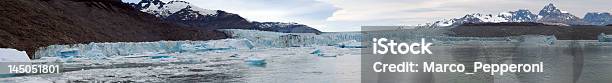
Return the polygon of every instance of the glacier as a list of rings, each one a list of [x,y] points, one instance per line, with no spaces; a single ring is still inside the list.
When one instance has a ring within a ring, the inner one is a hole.
[[[362,37],[359,32],[347,33],[324,33],[320,34],[308,33],[285,33],[251,30],[229,29],[223,31],[232,35],[231,39],[212,40],[206,41],[168,41],[146,42],[124,42],[102,43],[75,44],[69,45],[53,45],[42,48],[36,51],[34,58],[38,59],[45,57],[59,57],[63,61],[68,60],[71,58],[84,58],[97,60],[102,59],[111,59],[108,57],[119,56],[124,56],[145,55],[169,53],[179,53],[188,52],[193,53],[206,51],[219,52],[224,52],[234,50],[245,50],[261,48],[275,48],[298,47],[327,46],[359,47],[361,47],[358,41],[362,41]]]
[[[137,55],[145,53],[153,54],[166,53],[183,52],[206,51],[215,51],[232,50],[249,49],[253,49],[254,45],[250,41],[243,39],[221,39],[223,40],[200,41],[168,41],[146,42],[126,42],[104,43],[75,44],[71,45],[52,45],[47,47],[41,48],[36,52],[34,58],[49,57],[74,58],[104,59],[105,59],[111,56],[122,56]]]
[[[114,82],[181,82],[185,79],[198,79],[198,81],[208,81],[220,79],[231,79],[236,78],[242,80],[268,82],[269,78],[277,78],[295,79],[291,77],[307,77],[316,81],[333,81],[338,79],[326,79],[335,76],[358,76],[359,68],[354,68],[360,60],[361,49],[372,43],[360,43],[366,39],[362,32],[347,32],[312,34],[308,33],[285,33],[251,30],[224,29],[232,38],[226,39],[202,41],[167,41],[145,42],[121,42],[95,43],[64,45],[53,45],[41,48],[36,53],[34,62],[62,62],[65,69],[65,73],[55,74],[47,74],[6,78],[0,78],[0,82],[16,82],[41,81],[50,82],[73,81],[73,80],[90,82],[90,79]],[[557,40],[554,36],[540,35],[531,35],[504,37],[453,37],[445,35],[444,29],[407,29],[402,31],[396,30],[389,32],[367,32],[365,34],[404,38],[406,42],[413,41],[418,41],[422,38],[430,40],[437,46],[469,45],[490,46],[518,45],[523,46],[539,46],[544,47],[568,45],[573,41]],[[612,44],[604,42],[597,42],[593,41],[578,43],[584,45],[605,45],[612,46]],[[333,69],[338,65],[347,69]],[[335,70],[351,70],[345,72]],[[296,74],[287,72],[303,72]],[[328,73],[330,72],[343,72],[341,73]]]
[[[322,45],[323,46],[327,46],[336,45],[337,43],[354,40],[355,41],[359,41],[363,40],[361,32],[345,32],[339,33],[341,32],[335,33],[333,32],[317,34],[313,33],[284,33],[264,31],[252,30],[230,29],[225,29],[221,31],[223,31],[230,34],[232,38],[241,38],[249,40],[255,44],[255,47],[301,47],[318,46]]]

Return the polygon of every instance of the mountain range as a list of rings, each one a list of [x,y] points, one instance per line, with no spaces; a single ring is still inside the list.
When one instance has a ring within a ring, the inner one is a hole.
[[[289,33],[320,33],[322,32],[306,25],[295,23],[271,22],[251,22],[242,17],[237,14],[230,13],[220,10],[212,10],[208,9],[200,8],[185,1],[176,0],[167,2],[165,2],[158,0],[142,0],[137,3],[131,3],[134,8],[143,12],[155,15],[155,16],[168,21],[175,22],[186,25],[198,27],[202,27],[204,29],[252,29],[259,30],[280,32]]]
[[[551,25],[560,25],[564,26],[579,25],[597,25],[604,26],[612,23],[612,17],[609,13],[603,12],[592,12],[585,14],[584,18],[580,18],[558,8],[552,3],[547,5],[541,10],[536,14],[535,14],[528,10],[522,9],[515,11],[503,12],[496,15],[490,14],[482,14],[478,13],[468,14],[460,18],[456,18],[445,20],[440,21],[436,21],[432,23],[427,23],[421,26],[438,27],[443,27],[448,26],[459,25],[467,23],[489,23],[512,22],[533,22],[546,24]]]

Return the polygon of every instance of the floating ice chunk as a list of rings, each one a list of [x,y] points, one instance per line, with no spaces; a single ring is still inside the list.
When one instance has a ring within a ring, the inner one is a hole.
[[[0,48],[0,62],[26,62],[30,61],[30,60],[26,52],[24,51],[20,51],[15,49],[5,48]]]
[[[27,53],[24,51],[20,51],[15,49],[5,48],[0,48],[0,62],[28,62],[31,60],[28,57]],[[11,77],[15,76],[15,74],[5,73],[0,73],[0,77]],[[2,67],[8,69],[0,69],[1,70],[10,70],[6,67]]]
[[[238,54],[234,54],[229,57],[235,57],[233,58],[240,56]]]
[[[601,33],[598,37],[598,41],[601,42],[612,42],[612,35],[607,35],[603,33]]]
[[[316,49],[316,50],[310,53],[311,54],[313,54],[319,56],[323,55],[321,50],[320,49]]]
[[[151,59],[156,59],[169,58],[175,58],[172,56],[162,55],[159,55],[155,56],[151,56]]]
[[[337,44],[337,47],[344,48],[364,48],[366,47],[360,44],[362,43],[355,40],[348,40],[350,41],[341,42]]]
[[[521,36],[522,40],[521,38],[521,42],[522,44],[537,45],[553,45],[556,41],[557,40],[555,36],[551,36],[537,35],[525,35]]]
[[[245,62],[248,64],[257,66],[261,66],[267,64],[265,59],[261,58],[253,57],[247,57],[249,58],[245,59]]]
[[[327,54],[321,54],[317,56],[324,57],[337,57],[337,55]]]
[[[316,49],[316,50],[310,53],[311,54],[318,56],[325,57],[336,57],[337,55],[326,54],[322,53],[324,52],[319,49]]]
[[[163,55],[158,55],[156,56],[151,56],[151,60],[152,59],[156,61],[163,62],[172,62],[177,61],[177,58],[173,56]]]

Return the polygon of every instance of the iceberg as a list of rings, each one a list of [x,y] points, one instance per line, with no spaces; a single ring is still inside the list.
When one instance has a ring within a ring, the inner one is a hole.
[[[173,56],[163,55],[158,55],[156,56],[150,56],[152,60],[153,59],[157,59],[170,58],[175,58]]]
[[[321,50],[320,49],[316,49],[316,50],[310,53],[311,54],[319,56],[323,55]]]
[[[155,61],[160,62],[170,62],[177,61],[177,58],[173,56],[165,55],[154,55],[156,56],[151,56],[149,57]]]
[[[598,34],[598,41],[601,42],[612,42],[612,35],[607,35],[603,33],[602,32],[599,36]]]
[[[15,49],[9,48],[0,48],[0,63],[7,62],[29,62],[30,60],[26,52],[24,51],[20,51]],[[5,73],[0,73],[0,77],[11,77],[15,76],[15,74]],[[0,70],[9,70],[8,67],[0,67],[1,69]],[[8,69],[3,69],[6,68]]]
[[[26,62],[30,61],[30,60],[26,52],[24,51],[20,51],[15,49],[9,48],[0,48],[0,62]]]
[[[555,44],[556,40],[557,40],[555,36],[554,35],[550,36],[538,35],[523,35],[520,40],[521,42],[521,44],[536,45],[551,45]]]
[[[253,57],[247,57],[249,58],[245,59],[245,62],[250,65],[258,66],[262,66],[266,64],[267,64],[265,59],[261,58]]]
[[[362,43],[355,40],[352,40],[343,42],[337,44],[336,46],[342,48],[364,48],[366,47],[360,44]]]
[[[323,51],[319,50],[321,49],[316,49],[316,50],[310,53],[311,54],[322,57],[337,57],[337,55],[334,55],[324,54]]]

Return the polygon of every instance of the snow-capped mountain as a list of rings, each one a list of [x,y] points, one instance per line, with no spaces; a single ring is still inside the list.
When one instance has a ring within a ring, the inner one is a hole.
[[[141,2],[132,4],[135,8],[143,12],[145,12],[166,20],[180,23],[191,26],[202,27],[206,29],[255,29],[260,30],[281,32],[290,33],[320,33],[320,31],[302,24],[292,23],[268,22],[250,22],[237,14],[230,13],[220,10],[212,10],[200,8],[185,1],[176,0],[167,2],[168,3],[158,0],[142,0]]]
[[[538,15],[542,17],[538,20],[538,22],[545,23],[561,23],[571,25],[588,25],[591,23],[588,23],[583,20],[582,19],[571,14],[566,11],[563,11],[554,6],[554,4],[549,4],[543,8],[539,13]]]
[[[217,14],[217,10],[212,10],[204,9],[192,6],[188,2],[182,1],[171,1],[167,3],[164,3],[158,0],[144,0],[137,4],[136,8],[141,10],[140,11],[148,13],[155,15],[159,17],[165,18],[184,9],[188,9],[192,12],[191,14],[195,15],[200,14],[198,15],[203,15],[208,16],[215,15]]]
[[[537,14],[532,13],[528,10],[522,9],[515,11],[503,12],[495,15],[491,14],[479,14],[481,13],[468,14],[460,18],[449,19],[449,20],[438,21],[431,23],[426,24],[423,26],[436,27],[442,27],[447,26],[458,25],[466,23],[489,23],[512,22],[535,22],[549,24],[573,25],[587,25],[595,23],[590,23],[565,11],[563,11],[554,6],[554,4],[548,4]],[[601,19],[594,19],[600,17],[588,18],[601,21]],[[601,22],[596,25],[602,24]]]
[[[612,15],[609,14],[611,13],[603,12],[590,12],[592,13],[587,13],[584,18],[584,20],[594,25],[607,25],[612,24]]]
[[[318,30],[313,28],[306,25],[296,23],[292,23],[274,22],[252,22],[257,26],[255,27],[259,27],[261,30],[270,31],[280,32],[287,33],[320,33],[322,32]]]
[[[519,10],[515,11],[503,12],[496,15],[490,14],[481,14],[479,13],[469,14],[462,17],[443,21],[437,21],[432,24],[432,26],[448,26],[461,24],[466,23],[478,23],[489,22],[493,23],[506,22],[534,22],[538,19],[538,15],[533,14],[528,10]]]
[[[206,29],[253,29],[253,24],[248,21],[240,16],[236,14],[228,13],[224,11],[218,10],[211,10],[197,7],[185,1],[174,0],[174,1],[165,2],[158,0],[142,0],[141,2],[133,4],[134,7],[139,10],[156,16],[165,20],[181,23],[187,25],[199,27]]]

